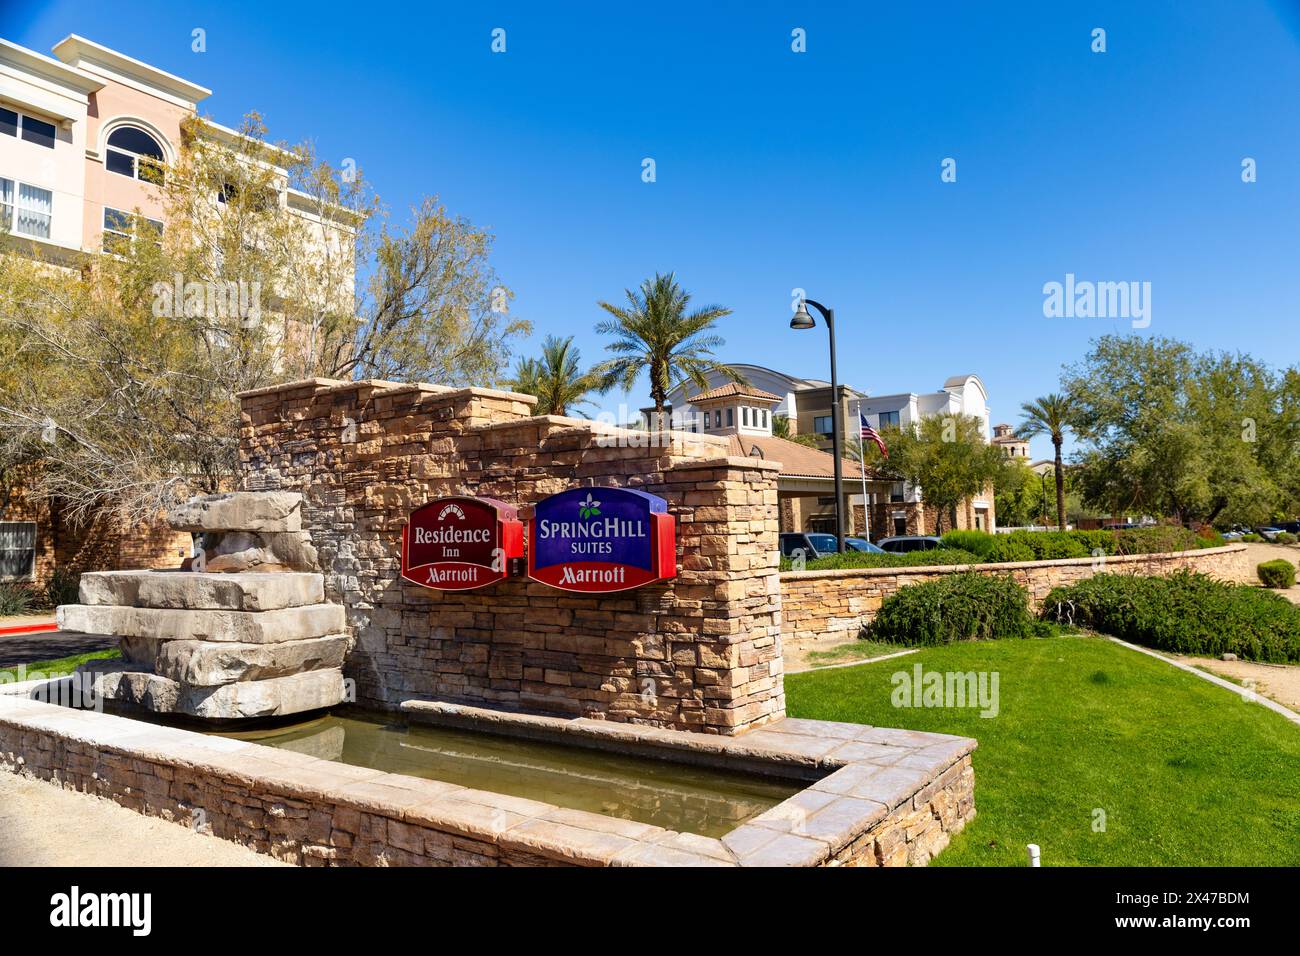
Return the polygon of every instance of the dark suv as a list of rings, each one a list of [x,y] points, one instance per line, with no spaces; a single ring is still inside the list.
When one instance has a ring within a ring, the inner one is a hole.
[[[882,539],[877,543],[880,548],[887,552],[900,554],[924,550],[932,550],[944,547],[940,538],[933,536],[913,535],[891,537]]]
[[[782,556],[791,558],[801,551],[806,560],[813,560],[838,553],[836,538],[833,534],[789,532],[779,534],[779,545]]]

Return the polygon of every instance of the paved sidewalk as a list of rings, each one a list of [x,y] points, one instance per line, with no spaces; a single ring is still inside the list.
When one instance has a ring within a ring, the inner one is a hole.
[[[23,866],[279,866],[284,864],[231,842],[205,836],[174,823],[141,815],[101,798],[62,789],[47,783],[0,771],[0,867]]]

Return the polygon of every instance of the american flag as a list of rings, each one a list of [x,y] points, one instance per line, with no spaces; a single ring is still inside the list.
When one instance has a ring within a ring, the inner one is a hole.
[[[883,457],[888,458],[888,450],[880,434],[873,428],[869,424],[865,416],[859,411],[860,427],[860,438],[863,442],[870,441],[876,445],[880,451]]]

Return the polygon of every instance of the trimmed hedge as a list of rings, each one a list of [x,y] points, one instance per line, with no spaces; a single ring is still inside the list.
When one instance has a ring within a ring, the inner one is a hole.
[[[866,628],[864,637],[882,642],[917,646],[945,644],[960,640],[987,640],[1001,638],[1025,638],[1033,635],[1035,622],[1029,610],[1028,593],[1009,576],[962,572],[905,587],[885,599],[876,617]]]
[[[901,554],[877,554],[868,552],[850,551],[805,562],[805,570],[831,570],[856,568],[899,567],[975,564],[981,563],[982,559],[973,553],[950,548],[939,548],[926,551],[918,551]],[[793,562],[783,555],[780,561],[780,571],[793,571]]]
[[[1145,647],[1178,653],[1215,656],[1231,652],[1244,659],[1280,663],[1300,661],[1300,608],[1278,595],[1254,586],[1224,583],[1200,574],[1180,571],[1168,577],[1104,574],[1050,592],[1044,601],[1042,615],[1047,620],[1083,625]]]
[[[945,548],[897,555],[881,555],[852,551],[806,562],[805,570],[1022,562],[1091,557],[1098,553],[1106,555],[1132,555],[1183,551],[1220,546],[1221,541],[1203,537],[1188,529],[1174,526],[1156,526],[1142,529],[1071,531],[1016,531],[1009,534],[994,534],[977,530],[959,530],[946,533],[942,538]],[[779,569],[786,571],[794,569],[791,560],[782,556]]]
[[[1115,530],[1035,531],[1015,531],[1008,534],[992,534],[981,531],[952,531],[942,537],[945,545],[966,550],[981,556],[985,562],[994,563],[1092,557],[1098,553],[1106,555],[1130,555],[1184,551],[1219,546],[1222,541],[1201,536],[1188,529],[1175,526],[1156,526],[1148,528]]]
[[[1275,559],[1260,563],[1257,567],[1257,574],[1262,584],[1267,587],[1277,589],[1289,589],[1295,585],[1296,577],[1296,567],[1284,559]]]

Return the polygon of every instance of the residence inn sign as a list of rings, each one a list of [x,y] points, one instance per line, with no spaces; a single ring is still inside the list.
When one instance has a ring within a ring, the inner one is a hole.
[[[479,588],[505,578],[510,572],[510,559],[522,557],[522,527],[514,507],[492,499],[454,496],[433,500],[414,511],[402,535],[401,577],[413,583],[438,590],[466,590]]]
[[[528,533],[528,577],[565,591],[602,593],[626,590],[676,576],[675,518],[668,514],[666,500],[641,491],[609,487],[571,489],[546,498],[535,506]]]

